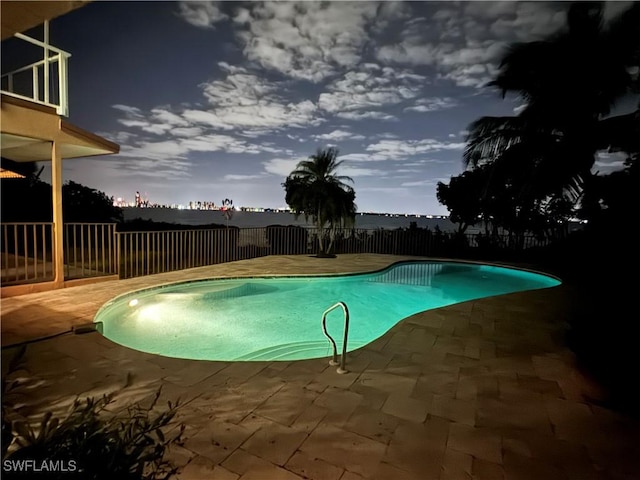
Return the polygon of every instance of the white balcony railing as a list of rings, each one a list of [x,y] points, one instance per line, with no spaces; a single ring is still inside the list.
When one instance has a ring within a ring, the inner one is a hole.
[[[70,54],[50,45],[48,39],[48,22],[44,23],[44,41],[39,40],[17,32],[14,37],[41,48],[43,52],[43,59],[7,73],[3,73],[0,78],[0,90],[3,94],[55,108],[59,115],[68,116],[68,69],[67,64]]]

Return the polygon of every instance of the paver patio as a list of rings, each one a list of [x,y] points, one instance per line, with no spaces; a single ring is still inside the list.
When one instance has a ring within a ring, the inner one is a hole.
[[[173,447],[168,455],[180,467],[179,479],[412,479],[599,480],[640,478],[640,422],[589,402],[601,393],[576,367],[574,357],[564,344],[568,295],[566,286],[492,297],[419,313],[403,320],[376,341],[348,355],[348,374],[338,375],[325,359],[284,362],[215,362],[174,359],[142,353],[117,345],[97,333],[64,335],[28,344],[24,370],[15,373],[28,383],[9,400],[17,402],[25,416],[51,410],[62,413],[77,396],[93,396],[119,389],[115,408],[150,398],[161,385],[163,400],[192,400],[179,411],[178,420],[186,425],[184,445]],[[163,283],[209,277],[352,272],[377,270],[397,261],[413,258],[387,255],[342,255],[332,260],[300,256],[273,256],[127,280],[108,282],[2,299],[2,346],[68,331],[72,325],[90,322],[101,305],[120,293]],[[14,349],[3,349],[3,367]],[[133,384],[122,389],[128,374],[132,374]]]

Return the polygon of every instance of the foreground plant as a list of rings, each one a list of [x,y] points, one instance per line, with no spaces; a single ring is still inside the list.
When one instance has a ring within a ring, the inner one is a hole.
[[[159,388],[147,407],[138,404],[128,407],[123,413],[115,414],[105,411],[114,400],[115,392],[99,398],[76,399],[69,412],[62,418],[54,417],[52,412],[47,412],[38,424],[25,420],[13,420],[11,434],[5,437],[6,427],[3,430],[3,478],[23,478],[56,479],[69,478],[86,479],[159,480],[171,478],[178,469],[164,458],[168,447],[181,441],[184,425],[175,428],[170,436],[165,434],[180,406],[178,402],[168,402],[168,408],[162,411],[155,411],[161,392]],[[3,428],[9,425],[10,408],[3,404]],[[3,378],[3,391],[7,391],[6,382]]]

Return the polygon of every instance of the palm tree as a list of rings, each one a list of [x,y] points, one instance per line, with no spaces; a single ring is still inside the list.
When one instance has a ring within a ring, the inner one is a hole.
[[[354,189],[344,181],[354,182],[350,177],[337,175],[336,171],[342,162],[337,160],[338,150],[334,148],[318,149],[316,154],[297,164],[296,168],[286,179],[283,185],[286,192],[286,202],[296,215],[304,214],[306,219],[311,218],[318,230],[320,256],[328,256],[333,242],[333,235],[326,251],[324,247],[324,230],[328,227],[331,234],[338,227],[350,226],[354,223],[356,210]]]
[[[567,15],[567,30],[544,41],[512,45],[503,60],[499,75],[490,85],[498,87],[504,93],[515,92],[524,100],[525,106],[517,117],[483,117],[470,126],[464,158],[468,168],[489,163],[499,170],[504,163],[526,172],[527,181],[523,183],[521,194],[526,197],[578,200],[591,173],[597,151],[605,148],[629,150],[633,137],[638,131],[638,114],[633,114],[607,118],[616,102],[627,94],[640,92],[638,69],[640,62],[640,36],[637,29],[640,24],[640,4],[636,3],[611,22],[607,28],[603,28],[603,4],[599,2],[573,3]]]

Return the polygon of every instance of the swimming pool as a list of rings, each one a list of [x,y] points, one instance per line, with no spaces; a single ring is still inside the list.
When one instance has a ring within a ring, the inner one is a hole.
[[[350,312],[348,352],[361,347],[381,336],[402,319],[419,312],[475,299],[507,293],[551,287],[560,284],[560,280],[541,274],[498,266],[452,262],[422,262],[400,262],[383,270],[371,273],[333,276],[259,277],[206,280],[178,283],[132,292],[113,299],[101,308],[94,319],[103,335],[116,343],[145,352],[179,358],[228,361],[291,360],[331,356],[330,344],[321,331],[322,312],[339,301],[345,302]],[[327,314],[328,331],[336,340],[340,352],[343,328],[343,312],[339,309]]]

